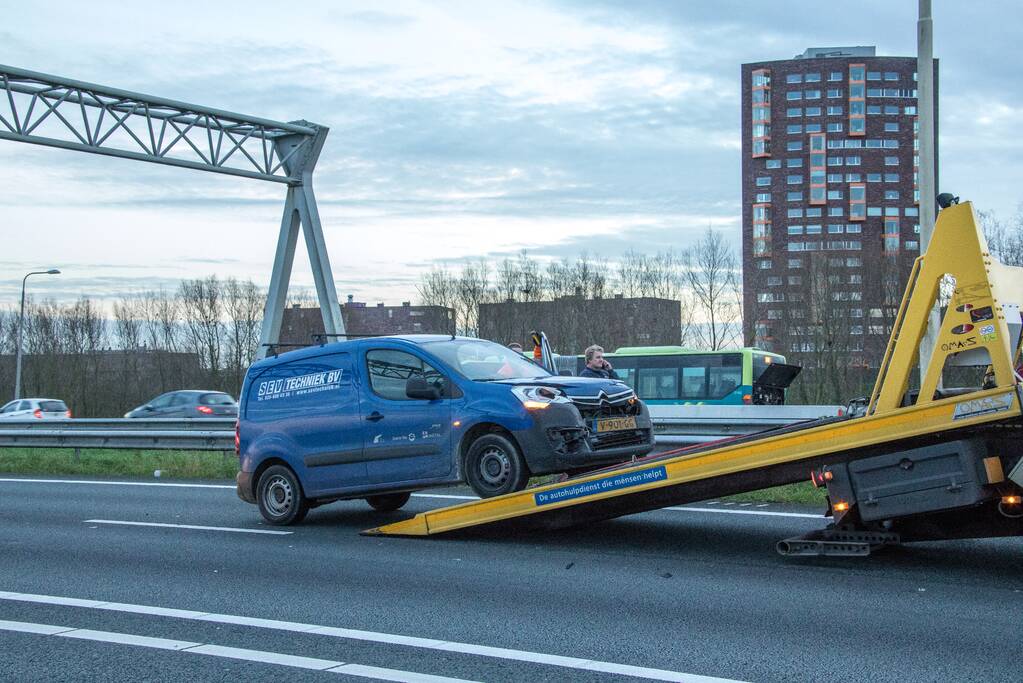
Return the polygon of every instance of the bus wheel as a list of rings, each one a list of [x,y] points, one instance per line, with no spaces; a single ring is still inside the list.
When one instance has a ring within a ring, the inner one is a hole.
[[[517,448],[508,438],[498,434],[487,434],[474,441],[468,451],[465,463],[466,482],[482,499],[509,493],[523,489],[528,481],[529,473],[528,468]]]
[[[367,497],[366,502],[375,510],[382,512],[388,512],[395,511],[403,507],[407,503],[410,498],[411,493],[407,492],[397,493],[376,495]]]
[[[274,465],[265,470],[259,480],[257,488],[257,502],[263,518],[270,524],[279,525],[297,524],[304,519],[309,509],[309,504],[303,495],[299,481],[290,468],[282,465]]]

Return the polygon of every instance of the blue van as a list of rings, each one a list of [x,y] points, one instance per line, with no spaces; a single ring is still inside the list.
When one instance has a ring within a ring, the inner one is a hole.
[[[616,380],[556,376],[509,349],[488,341],[447,336],[412,335],[345,341],[302,349],[259,361],[248,370],[242,390],[237,440],[240,460],[237,487],[239,498],[258,505],[265,520],[275,525],[300,522],[311,507],[343,499],[364,498],[375,509],[389,511],[403,507],[414,489],[465,482],[482,498],[524,489],[529,476],[579,470],[620,462],[648,453],[655,444],[648,410],[628,386]]]

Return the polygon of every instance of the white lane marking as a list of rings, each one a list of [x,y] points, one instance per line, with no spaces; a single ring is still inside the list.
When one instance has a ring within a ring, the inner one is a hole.
[[[337,661],[271,652],[160,638],[126,633],[102,631],[44,624],[0,620],[0,631],[19,632],[125,645],[234,659],[238,660],[328,672],[387,681],[396,681],[404,683],[474,683],[463,679],[425,674],[415,672],[354,664]]]
[[[42,479],[16,478],[0,478],[0,482],[29,483],[64,484],[75,484],[121,486],[139,486],[185,488],[225,489],[236,490],[236,485],[195,484],[191,483],[141,482],[119,481],[84,480]]]
[[[482,645],[352,629],[224,614],[173,610],[174,614],[168,608],[107,602],[63,597],[0,591],[0,600],[89,608],[163,616],[174,616],[178,618],[228,624],[238,624],[271,630],[280,630],[369,642],[401,645],[429,650],[453,652],[509,660],[542,664],[578,670],[596,671],[662,681],[686,683],[738,683],[731,679],[716,678],[660,669]]]
[[[290,531],[267,530],[225,527],[198,525],[129,521],[115,520],[88,519],[90,520],[83,520],[83,523],[132,526],[187,529],[188,530],[202,530],[271,535],[289,535],[295,533]]]
[[[0,482],[33,483],[43,483],[95,485],[140,486],[163,487],[190,488],[224,489],[235,490],[236,486],[226,485],[141,482],[115,482],[95,480],[68,480],[46,479],[0,478]],[[734,514],[748,514],[765,516],[797,517],[818,519],[824,517],[814,514],[793,513],[762,511],[749,511],[714,509],[694,507],[668,507],[663,510],[694,512]],[[480,500],[475,496],[440,494],[413,493],[412,497],[458,500]],[[708,501],[704,505],[717,505],[722,501]],[[723,503],[728,506],[736,504],[733,502]],[[770,504],[765,504],[756,507],[763,507]]]
[[[745,515],[798,518],[825,520],[823,514],[816,514],[785,512],[779,512],[759,510],[729,509],[713,509],[694,507],[668,507],[664,510],[687,512],[700,512],[724,514]]]

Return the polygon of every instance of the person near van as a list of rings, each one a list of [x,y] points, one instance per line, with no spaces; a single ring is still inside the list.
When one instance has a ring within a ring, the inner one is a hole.
[[[604,349],[598,345],[591,345],[585,351],[585,367],[580,373],[580,377],[589,377],[607,379],[620,379],[609,362],[604,357]]]

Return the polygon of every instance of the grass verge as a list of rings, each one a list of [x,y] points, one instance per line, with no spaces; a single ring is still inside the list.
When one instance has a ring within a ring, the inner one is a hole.
[[[155,470],[160,470],[162,478],[193,479],[234,479],[238,466],[238,459],[233,452],[106,449],[80,449],[80,454],[76,458],[75,449],[61,448],[0,448],[0,472],[10,474],[43,475],[79,475],[153,478]]]

